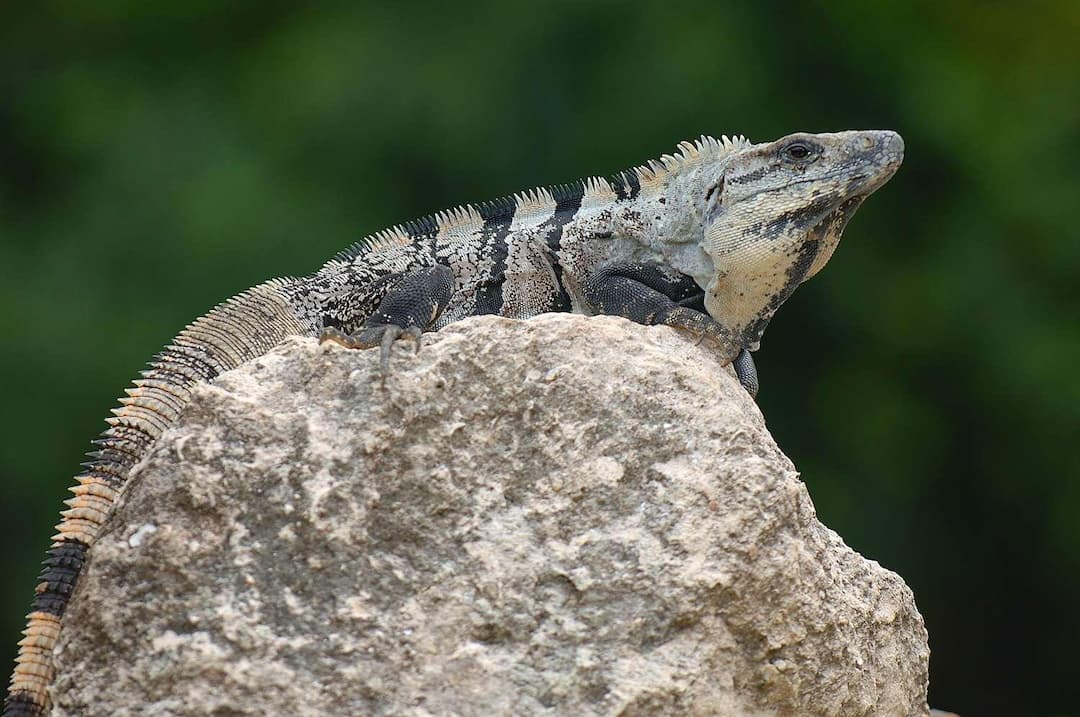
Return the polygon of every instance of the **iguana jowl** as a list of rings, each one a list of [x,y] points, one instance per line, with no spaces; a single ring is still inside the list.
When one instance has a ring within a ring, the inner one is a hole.
[[[88,552],[126,483],[130,469],[183,410],[195,386],[264,353],[290,335],[321,337],[354,348],[381,346],[384,365],[394,341],[403,336],[419,341],[420,335],[467,316],[489,313],[522,319],[547,311],[616,314],[644,324],[666,324],[714,342],[720,364],[733,362],[742,385],[756,393],[757,380],[751,356],[774,313],[798,285],[818,272],[830,258],[850,217],[864,199],[892,176],[903,159],[903,141],[891,131],[855,131],[830,134],[795,134],[770,143],[754,144],[741,137],[682,142],[676,152],[606,179],[591,177],[571,184],[531,190],[501,200],[459,207],[379,232],[340,253],[309,277],[274,279],[231,298],[190,325],[157,355],[119,404],[74,486],[39,578],[2,715],[39,715],[48,710],[53,652],[65,610]]]

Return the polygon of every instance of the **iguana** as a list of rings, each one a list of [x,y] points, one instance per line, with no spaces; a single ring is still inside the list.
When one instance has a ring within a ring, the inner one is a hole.
[[[892,131],[853,131],[829,134],[793,134],[773,142],[755,144],[740,136],[680,143],[676,152],[607,178],[591,177],[569,184],[529,190],[491,202],[464,205],[381,231],[342,251],[308,277],[274,279],[236,295],[186,327],[150,363],[119,402],[75,484],[41,571],[2,715],[40,715],[49,710],[53,652],[64,613],[90,549],[124,488],[132,468],[187,405],[194,387],[267,352],[289,335],[313,336],[352,348],[379,347],[384,373],[393,343],[404,337],[419,346],[421,334],[471,315],[490,314],[521,318],[551,311],[620,315],[642,324],[666,324],[713,343],[719,364],[733,363],[738,379],[753,394],[758,387],[752,356],[772,315],[798,285],[820,271],[831,256],[849,219],[865,198],[891,178],[903,159],[903,139]]]

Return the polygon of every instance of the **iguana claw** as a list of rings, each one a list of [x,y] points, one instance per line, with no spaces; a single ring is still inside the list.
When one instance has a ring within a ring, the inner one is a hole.
[[[418,354],[421,343],[422,331],[419,327],[413,326],[404,328],[392,324],[381,327],[370,327],[365,329],[361,335],[362,338],[369,333],[373,338],[381,331],[380,365],[385,375],[388,370],[388,364],[391,351],[394,342],[403,337],[413,340],[415,347],[414,354]]]
[[[697,344],[707,338],[712,341],[720,348],[724,364],[733,361],[739,354],[742,348],[737,343],[729,330],[708,315],[685,307],[675,306],[662,312],[656,316],[656,323],[670,326],[684,330],[697,337]]]

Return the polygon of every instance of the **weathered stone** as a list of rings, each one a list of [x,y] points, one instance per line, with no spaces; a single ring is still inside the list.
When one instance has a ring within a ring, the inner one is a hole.
[[[665,327],[641,327],[616,318],[548,315],[524,322],[488,317],[466,320],[426,338],[419,356],[397,346],[385,381],[379,375],[377,351],[352,351],[298,339],[200,389],[179,424],[165,434],[142,466],[94,552],[64,623],[55,689],[57,715],[683,715],[926,715],[928,639],[910,591],[897,575],[858,555],[818,521],[804,483],[766,431],[760,412],[727,369],[719,369],[708,349]]]

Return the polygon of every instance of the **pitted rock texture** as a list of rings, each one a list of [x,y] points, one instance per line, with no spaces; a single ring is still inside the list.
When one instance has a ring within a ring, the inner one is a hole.
[[[858,555],[818,521],[804,483],[772,440],[754,403],[708,351],[670,328],[562,314],[522,321],[478,316],[427,336],[420,354],[398,345],[385,378],[379,372],[377,350],[357,352],[298,338],[206,386],[143,463],[97,546],[64,621],[54,693],[56,715],[926,715],[928,639],[910,591],[897,575]]]

